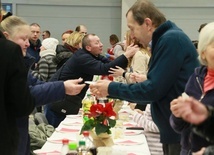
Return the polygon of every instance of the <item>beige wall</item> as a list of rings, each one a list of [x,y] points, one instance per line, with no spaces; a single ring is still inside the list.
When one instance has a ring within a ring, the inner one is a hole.
[[[155,5],[163,12],[168,20],[170,20],[178,25],[192,40],[198,39],[198,33],[197,31],[200,25],[200,24],[209,22],[214,21],[214,11],[213,13],[214,7],[214,1],[212,0],[181,0],[177,1],[173,0],[152,0]],[[127,28],[126,24],[126,20],[125,16],[128,9],[136,0],[122,0],[122,18],[121,24],[122,22],[121,29],[121,36],[124,34]]]
[[[198,34],[197,31],[200,24],[202,23],[214,21],[214,12],[213,14],[214,6],[214,1],[212,0],[178,0],[180,1],[172,0],[152,0],[157,7],[166,15],[166,18],[174,22],[193,40],[198,38]],[[119,32],[122,40],[127,29],[125,14],[129,8],[136,0],[87,0],[50,0],[2,0],[2,2],[7,3],[13,3],[13,11],[17,12],[16,11],[17,7],[15,7],[19,4],[44,4],[47,8],[49,4],[50,5],[58,5],[62,6],[66,5],[65,7],[70,5],[77,6],[83,6],[87,7],[98,6],[96,7],[103,6],[109,6],[110,8],[114,6],[121,7],[121,24]],[[110,17],[115,18],[114,12],[113,14],[112,12]],[[114,29],[112,25],[112,29]],[[80,10],[83,11],[85,10]]]
[[[122,16],[121,20],[122,18],[121,25],[121,40],[123,40],[123,38],[127,29],[128,29],[126,21],[126,14],[128,10],[130,7],[131,6],[135,3],[133,2],[136,2],[136,0],[122,0]]]

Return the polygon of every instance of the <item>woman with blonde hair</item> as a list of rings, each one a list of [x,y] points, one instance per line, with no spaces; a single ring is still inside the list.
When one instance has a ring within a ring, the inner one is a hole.
[[[57,71],[72,55],[72,54],[80,48],[82,48],[82,39],[84,36],[84,34],[82,33],[80,33],[76,31],[72,32],[66,40],[66,41],[64,45],[58,45],[56,51],[56,55],[53,60],[53,61],[57,66]]]
[[[30,92],[33,97],[34,102],[33,106],[39,106],[64,99],[65,95],[65,94],[72,95],[76,95],[76,90],[78,94],[79,92],[85,85],[85,84],[79,86],[77,85],[76,84],[82,81],[81,79],[71,82],[67,81],[63,82],[64,81],[48,82],[43,82],[34,77],[29,73],[27,78],[27,83],[30,89]],[[30,46],[29,40],[30,32],[30,27],[27,22],[26,23],[23,19],[16,16],[10,16],[6,18],[0,23],[0,30],[8,40],[12,41],[19,45],[21,47],[22,53],[24,57],[25,63],[25,69],[29,69],[31,65],[33,65],[35,59],[26,55],[27,48]],[[28,114],[26,111],[26,115],[18,118],[16,120],[16,126],[18,129],[19,135],[18,150],[17,155],[29,155],[30,153],[30,142],[28,132]],[[71,83],[73,83],[74,88],[71,87]],[[14,107],[10,107],[11,109],[16,108]],[[74,92],[72,93],[71,94],[71,89]]]
[[[117,68],[111,68],[109,72],[111,73],[111,75],[115,77],[122,76],[125,78],[127,83],[132,83],[137,82],[139,81],[135,81],[132,75],[134,73],[141,74],[145,76],[147,73],[148,69],[148,65],[151,54],[150,53],[147,49],[148,48],[144,48],[143,45],[139,44],[137,40],[136,39],[132,39],[132,36],[130,35],[130,31],[129,29],[126,33],[126,37],[125,50],[126,48],[126,47],[132,44],[137,44],[139,47],[139,51],[136,52],[134,56],[129,59],[129,62],[126,70],[125,70],[118,66],[115,67]]]

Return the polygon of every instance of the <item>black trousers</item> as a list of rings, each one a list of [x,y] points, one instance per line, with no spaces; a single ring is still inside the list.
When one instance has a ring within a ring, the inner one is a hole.
[[[164,155],[180,155],[181,147],[182,146],[178,143],[174,143],[176,144],[163,144],[163,149]]]

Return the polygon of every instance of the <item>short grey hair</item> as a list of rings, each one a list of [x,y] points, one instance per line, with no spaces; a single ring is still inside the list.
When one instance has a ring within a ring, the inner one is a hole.
[[[203,58],[202,57],[202,52],[204,52],[210,44],[214,43],[214,22],[210,22],[212,23],[209,23],[204,27],[203,28],[199,34],[198,50],[199,56],[199,60],[201,64],[207,66],[207,60]]]

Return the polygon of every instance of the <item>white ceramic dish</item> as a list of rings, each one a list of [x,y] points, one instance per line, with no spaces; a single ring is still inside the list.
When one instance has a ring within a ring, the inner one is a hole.
[[[52,143],[61,144],[62,144],[62,140],[64,139],[60,138],[62,139],[57,139],[47,138],[47,141]],[[69,142],[75,142],[75,140],[69,139]]]
[[[142,133],[142,131],[138,130],[127,130],[124,132],[125,136],[129,136],[138,135]]]
[[[130,146],[135,145],[139,145],[143,144],[143,142],[132,140],[116,140],[115,143],[117,145],[121,145]]]
[[[73,132],[79,132],[81,130],[77,129],[65,128],[56,128],[55,131],[59,132],[68,133],[73,133],[71,132],[75,133]]]
[[[55,150],[45,150],[40,149],[32,151],[37,155],[60,155],[60,152]]]

